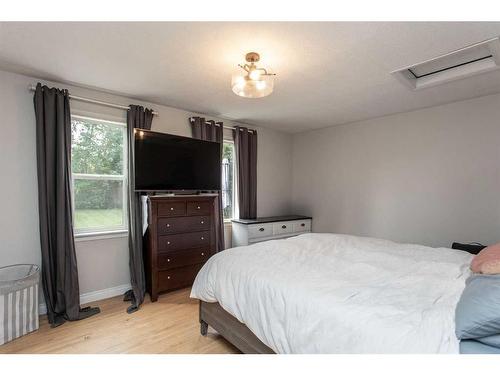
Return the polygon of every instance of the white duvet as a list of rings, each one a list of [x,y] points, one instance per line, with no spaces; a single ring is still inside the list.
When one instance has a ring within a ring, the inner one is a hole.
[[[396,243],[378,239],[332,234],[306,234],[291,238],[264,242],[226,250],[211,257],[196,277],[190,296],[208,302],[219,302],[223,308],[245,324],[263,342],[278,353],[459,353],[459,345],[455,335],[454,310],[469,275],[470,254],[454,250]]]

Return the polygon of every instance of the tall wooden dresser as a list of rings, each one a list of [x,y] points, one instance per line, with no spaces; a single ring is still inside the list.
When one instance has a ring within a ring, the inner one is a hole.
[[[144,239],[144,258],[147,290],[153,302],[157,301],[159,293],[170,291],[192,285],[195,277],[208,258],[215,253],[215,214],[216,194],[208,194],[204,195],[164,196],[148,196],[148,230]]]

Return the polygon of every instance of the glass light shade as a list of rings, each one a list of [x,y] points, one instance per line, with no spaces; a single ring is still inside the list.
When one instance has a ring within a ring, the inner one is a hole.
[[[262,71],[258,69],[254,69],[256,70],[251,70],[249,74],[250,79],[255,80],[259,80],[262,74]]]
[[[239,73],[232,76],[231,86],[232,90],[236,95],[247,98],[259,98],[267,96],[273,92],[274,84],[274,76],[260,75],[259,80],[253,80],[244,73]]]

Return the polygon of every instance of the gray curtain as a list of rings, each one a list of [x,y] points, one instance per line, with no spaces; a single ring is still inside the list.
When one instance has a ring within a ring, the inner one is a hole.
[[[62,324],[67,320],[79,320],[100,312],[98,308],[80,308],[79,284],[73,230],[71,188],[71,123],[69,97],[68,91],[43,86],[38,82],[34,96],[34,102],[36,126],[36,143],[39,205],[39,220],[42,266],[42,283],[47,309],[49,323],[54,327]]]
[[[235,148],[235,153],[237,169],[238,205],[239,209],[239,217],[243,219],[254,219],[257,215],[257,132],[254,130],[250,131],[245,127],[235,127],[233,133]]]
[[[150,130],[152,125],[153,111],[136,105],[130,105],[127,116],[127,125],[128,165],[128,210],[129,232],[129,264],[131,284],[132,289],[126,292],[124,296],[124,301],[131,301],[131,305],[127,309],[127,313],[136,312],[144,300],[146,287],[144,270],[143,251],[142,211],[141,193],[135,192],[135,167],[134,160],[135,156],[134,145],[135,140],[134,129],[143,129]]]
[[[220,143],[220,151],[222,156],[223,138],[223,122],[207,121],[201,117],[192,117],[190,121],[192,129],[192,134],[193,138],[209,141]],[[218,195],[216,204],[218,208],[215,213],[216,229],[216,251],[218,252],[224,250],[225,246],[224,241],[224,223],[221,192],[220,190],[216,192]]]

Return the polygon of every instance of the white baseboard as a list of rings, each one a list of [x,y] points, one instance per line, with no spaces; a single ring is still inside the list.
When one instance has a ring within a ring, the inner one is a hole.
[[[123,294],[131,288],[131,284],[126,284],[92,292],[85,293],[80,295],[80,303],[83,304],[117,296]]]
[[[100,290],[81,294],[80,297],[80,304],[85,304],[117,296],[123,294],[131,288],[131,284],[126,284],[118,286]],[[45,315],[47,312],[46,305],[47,304],[43,303],[39,305],[39,315]]]

